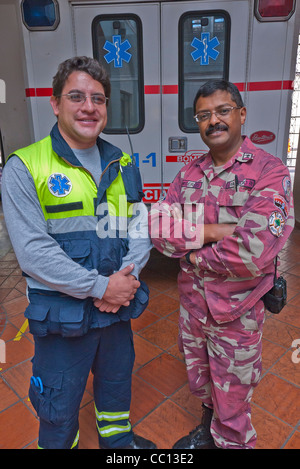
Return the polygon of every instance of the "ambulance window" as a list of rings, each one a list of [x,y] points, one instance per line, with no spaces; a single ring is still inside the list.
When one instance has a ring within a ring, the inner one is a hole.
[[[59,8],[57,0],[22,0],[21,7],[22,16],[23,22],[27,28],[31,31],[48,30],[55,30],[59,23]]]
[[[193,104],[194,98],[200,86],[208,80],[213,78],[217,79],[221,78],[228,79],[229,57],[230,18],[227,12],[223,11],[198,12],[185,13],[180,19],[179,24],[179,125],[181,129],[186,132],[198,132],[198,128],[193,117]]]
[[[142,28],[140,20],[136,15],[126,14],[121,15],[102,15],[95,18],[92,25],[93,39],[93,49],[94,57],[105,67],[109,74],[111,82],[111,98],[108,105],[108,123],[103,133],[118,134],[126,133],[126,126],[131,133],[137,133],[141,131],[144,125],[144,88],[143,71],[142,48]]]

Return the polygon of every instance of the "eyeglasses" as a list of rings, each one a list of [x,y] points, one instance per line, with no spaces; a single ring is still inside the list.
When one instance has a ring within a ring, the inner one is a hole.
[[[226,119],[231,114],[232,110],[236,109],[240,109],[242,107],[238,107],[228,106],[226,107],[219,109],[221,110],[209,112],[211,111],[205,111],[197,113],[194,117],[197,123],[206,121],[211,119],[213,113],[221,118],[225,118]]]
[[[74,92],[70,92],[72,93],[64,94],[56,97],[61,97],[65,96],[66,97],[73,103],[80,103],[82,104],[84,103],[89,96],[91,100],[95,105],[102,105],[108,102],[109,98],[108,98],[101,94],[94,94],[90,96],[85,95],[84,93]]]

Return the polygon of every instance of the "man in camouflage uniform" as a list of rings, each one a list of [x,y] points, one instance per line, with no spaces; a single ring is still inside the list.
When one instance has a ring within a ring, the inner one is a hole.
[[[202,423],[188,435],[183,437],[174,445],[174,449],[241,448],[254,448],[256,441],[256,433],[251,422],[250,400],[261,375],[261,343],[265,309],[261,297],[272,288],[274,277],[274,260],[284,245],[294,226],[293,206],[289,171],[280,159],[253,145],[249,139],[240,133],[246,118],[246,110],[236,86],[222,80],[207,83],[198,91],[194,103],[195,118],[198,124],[201,137],[210,150],[207,154],[193,161],[182,168],[171,185],[165,200],[154,205],[149,215],[150,231],[155,247],[167,256],[180,258],[181,269],[178,279],[181,306],[179,326],[180,343],[184,352],[191,392],[199,397],[203,404]]]

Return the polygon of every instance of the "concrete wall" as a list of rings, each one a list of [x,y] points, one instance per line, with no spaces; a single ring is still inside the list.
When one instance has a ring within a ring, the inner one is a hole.
[[[25,85],[23,73],[23,44],[20,35],[16,8],[18,8],[13,0],[0,0],[0,79],[4,81],[6,90],[5,103],[0,102],[0,126],[2,134],[4,146],[4,153],[6,158],[10,152],[30,143],[30,128],[28,124],[28,117],[25,93]]]

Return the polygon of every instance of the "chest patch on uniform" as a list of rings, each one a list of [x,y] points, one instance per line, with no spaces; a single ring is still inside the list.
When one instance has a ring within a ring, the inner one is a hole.
[[[273,211],[269,218],[269,228],[271,232],[274,236],[278,237],[282,234],[285,222],[283,215],[279,212],[277,211]]]
[[[70,180],[65,174],[61,173],[53,173],[48,179],[48,188],[51,194],[57,197],[64,197],[71,193],[72,188],[72,184]]]
[[[202,183],[201,181],[197,181],[183,180],[182,183],[182,187],[198,189],[200,189],[202,185]]]
[[[255,184],[255,180],[246,178],[241,181],[235,180],[235,179],[230,181],[226,183],[226,189],[230,189],[229,188],[233,189],[237,189],[237,186],[243,187],[247,189],[251,189],[253,188]]]

